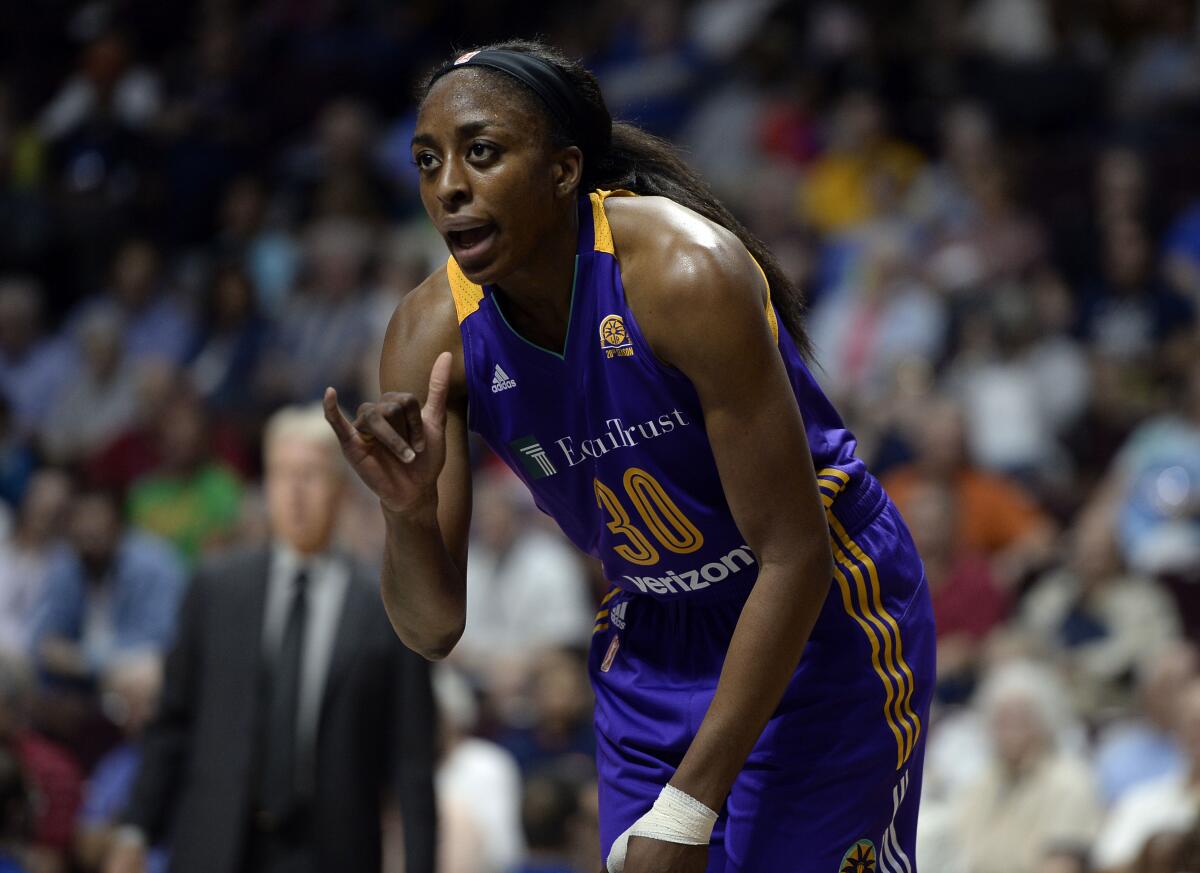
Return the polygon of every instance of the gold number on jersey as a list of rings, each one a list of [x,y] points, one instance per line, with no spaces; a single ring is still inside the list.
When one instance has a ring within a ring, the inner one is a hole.
[[[697,551],[704,543],[703,535],[679,508],[654,477],[643,469],[634,467],[627,470],[623,478],[624,488],[642,522],[663,548],[677,554],[687,554]],[[614,551],[623,558],[637,565],[654,565],[660,560],[659,553],[642,531],[633,525],[628,512],[612,489],[597,479],[594,484],[598,505],[608,512],[610,519],[607,524],[610,531],[624,535],[630,542],[614,546]]]
[[[702,534],[666,493],[659,482],[651,475],[640,468],[632,467],[627,470],[623,478],[625,488],[643,522],[655,537],[666,549],[677,554],[689,554],[699,549],[704,541]]]
[[[620,544],[614,547],[614,551],[629,562],[640,565],[653,565],[659,561],[659,553],[650,543],[642,532],[633,526],[628,513],[613,491],[596,478],[594,484],[598,504],[610,514],[610,521],[606,524],[610,531],[625,535],[631,544]]]

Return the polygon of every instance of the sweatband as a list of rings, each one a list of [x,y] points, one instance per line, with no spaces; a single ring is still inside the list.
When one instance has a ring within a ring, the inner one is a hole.
[[[668,784],[664,786],[651,809],[615,840],[611,848],[606,862],[608,873],[623,873],[629,838],[639,836],[682,845],[708,845],[718,814],[694,798]]]

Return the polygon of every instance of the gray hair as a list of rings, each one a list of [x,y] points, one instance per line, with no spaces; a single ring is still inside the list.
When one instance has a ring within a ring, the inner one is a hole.
[[[1048,740],[1056,746],[1070,741],[1074,726],[1074,719],[1067,690],[1056,673],[1046,666],[1034,662],[1021,660],[1003,664],[988,675],[978,693],[979,706],[984,716],[990,720],[1002,704],[1014,700],[1021,700],[1029,704],[1042,726]]]
[[[339,473],[343,471],[343,465],[340,461],[340,446],[338,438],[325,418],[323,408],[319,402],[305,405],[293,405],[282,407],[269,418],[264,428],[263,448],[264,456],[269,455],[272,446],[280,441],[289,440],[315,444],[327,449],[336,460],[335,465]]]

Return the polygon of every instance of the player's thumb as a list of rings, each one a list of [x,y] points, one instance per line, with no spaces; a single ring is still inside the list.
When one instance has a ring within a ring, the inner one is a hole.
[[[436,359],[431,370],[427,397],[423,412],[424,417],[431,423],[440,427],[444,426],[446,418],[446,406],[449,387],[452,359],[451,352],[442,352]]]

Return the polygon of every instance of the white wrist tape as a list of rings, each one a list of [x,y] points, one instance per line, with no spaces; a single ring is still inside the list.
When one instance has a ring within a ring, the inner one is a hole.
[[[614,841],[607,859],[608,873],[623,873],[629,838],[635,835],[683,845],[708,845],[718,814],[691,796],[666,784],[661,791],[652,808]]]

